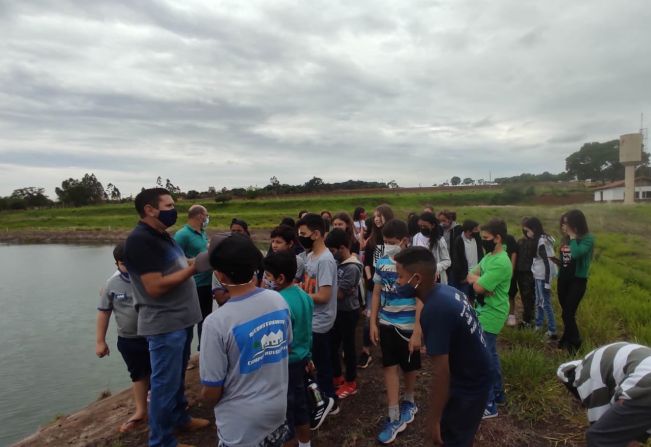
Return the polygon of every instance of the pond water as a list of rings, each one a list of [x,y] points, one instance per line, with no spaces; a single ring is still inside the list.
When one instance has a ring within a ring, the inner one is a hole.
[[[0,245],[0,445],[8,445],[36,431],[38,427],[51,421],[58,415],[69,414],[82,408],[96,399],[105,390],[116,392],[130,386],[130,379],[115,344],[117,339],[113,319],[110,324],[107,339],[112,354],[100,360],[95,354],[95,323],[100,289],[115,269],[111,246],[45,245]]]

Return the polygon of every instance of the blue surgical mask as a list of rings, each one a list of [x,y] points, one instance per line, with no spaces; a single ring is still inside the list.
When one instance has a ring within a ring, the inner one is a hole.
[[[168,228],[172,226],[176,223],[177,219],[177,210],[175,208],[167,210],[161,210],[159,213],[158,219],[162,224]]]
[[[412,298],[416,297],[417,287],[421,284],[419,283],[414,286],[409,283],[414,278],[415,274],[404,284],[402,285],[395,284],[395,291],[398,296],[405,298]]]

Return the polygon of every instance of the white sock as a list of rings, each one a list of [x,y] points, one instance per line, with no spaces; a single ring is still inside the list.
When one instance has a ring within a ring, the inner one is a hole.
[[[388,412],[389,418],[391,421],[395,421],[399,419],[400,417],[400,411],[399,406],[395,405],[397,406],[389,406],[388,408]]]
[[[311,447],[311,441],[308,441],[305,443],[299,441],[298,444],[299,447]]]

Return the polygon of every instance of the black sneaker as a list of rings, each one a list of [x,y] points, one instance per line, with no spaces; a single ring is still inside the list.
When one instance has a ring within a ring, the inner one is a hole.
[[[323,401],[321,405],[317,406],[314,410],[311,416],[310,426],[311,430],[317,430],[321,426],[324,421],[326,417],[333,409],[336,404],[334,398],[328,398],[327,400]],[[338,413],[338,406],[337,411]]]
[[[359,356],[359,358],[357,366],[358,368],[365,369],[371,364],[372,360],[372,356],[363,351]]]

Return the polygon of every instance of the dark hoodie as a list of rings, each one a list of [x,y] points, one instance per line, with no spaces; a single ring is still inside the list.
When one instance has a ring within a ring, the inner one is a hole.
[[[338,265],[338,273],[337,283],[339,291],[337,305],[337,311],[352,311],[360,308],[360,290],[359,285],[362,278],[363,264],[353,255]]]

